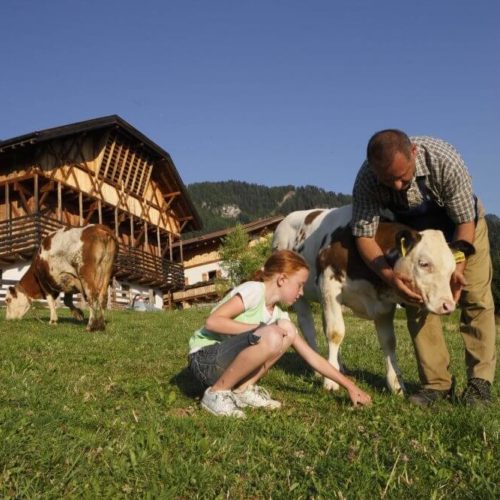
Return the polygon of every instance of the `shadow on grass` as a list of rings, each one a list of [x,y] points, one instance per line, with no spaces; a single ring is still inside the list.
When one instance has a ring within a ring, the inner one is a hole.
[[[170,384],[176,385],[185,396],[192,398],[201,397],[205,389],[205,387],[195,378],[187,366],[178,373],[173,376],[169,381]]]
[[[385,376],[365,370],[356,368],[351,368],[344,365],[343,373],[347,376],[355,381],[362,381],[378,392],[383,392],[387,393],[390,390],[387,388]],[[311,368],[295,353],[287,352],[280,359],[276,365],[276,368],[280,369],[287,373],[300,377],[310,376],[314,373]],[[406,391],[409,395],[418,391],[421,386],[417,383],[404,380]],[[322,385],[322,377],[316,377],[319,385]]]

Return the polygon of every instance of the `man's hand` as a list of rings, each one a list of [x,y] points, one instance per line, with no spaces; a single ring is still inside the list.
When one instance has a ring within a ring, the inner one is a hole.
[[[412,281],[407,277],[399,273],[394,272],[390,283],[396,290],[399,295],[403,298],[405,302],[418,305],[423,303],[423,299],[421,295],[415,291],[412,287]]]
[[[464,287],[467,283],[461,270],[457,268],[452,275],[450,282],[450,286],[452,293],[453,299],[457,304],[460,298],[461,294]]]

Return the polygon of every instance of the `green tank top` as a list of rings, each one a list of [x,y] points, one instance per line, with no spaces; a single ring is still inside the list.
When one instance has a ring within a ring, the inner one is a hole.
[[[264,283],[260,283],[262,287],[261,297],[258,304],[254,307],[244,311],[233,319],[240,322],[251,324],[270,323],[280,319],[289,319],[288,314],[276,305],[270,319],[265,320],[265,287]],[[222,342],[230,337],[229,335],[214,333],[202,327],[196,331],[190,339],[189,344],[189,352],[191,353],[207,346]],[[225,296],[212,310],[211,313],[239,292],[237,287],[233,292]]]

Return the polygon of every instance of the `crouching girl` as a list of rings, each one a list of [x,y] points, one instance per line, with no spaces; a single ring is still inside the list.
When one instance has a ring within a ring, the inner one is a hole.
[[[308,265],[300,255],[287,249],[272,253],[262,269],[252,279],[234,288],[211,312],[203,328],[199,329],[190,339],[189,365],[194,376],[207,387],[200,405],[212,414],[239,417],[246,416],[241,409],[248,406],[275,409],[280,407],[281,403],[271,398],[268,392],[256,384],[291,346],[314,370],[335,381],[346,389],[354,405],[370,405],[371,398],[311,348],[302,338],[286,312],[281,309],[278,304],[292,305],[303,293],[303,288],[309,273]]]

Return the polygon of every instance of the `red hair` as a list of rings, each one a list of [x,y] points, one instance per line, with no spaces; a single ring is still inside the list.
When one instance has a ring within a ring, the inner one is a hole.
[[[301,255],[291,250],[279,250],[272,253],[265,263],[262,269],[259,270],[254,273],[251,278],[252,281],[263,281],[270,278],[276,274],[282,274],[282,273],[290,275],[302,269],[310,270],[307,263]]]

